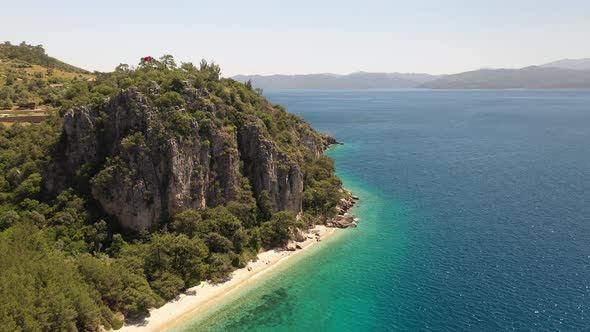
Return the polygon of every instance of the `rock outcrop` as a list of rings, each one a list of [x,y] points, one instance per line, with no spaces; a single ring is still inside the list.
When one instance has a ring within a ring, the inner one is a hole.
[[[348,213],[348,212],[356,203],[359,199],[359,197],[354,195],[348,190],[341,190],[345,194],[345,198],[341,198],[339,203],[336,207],[337,215],[326,222],[327,227],[331,227],[344,228],[357,227],[358,223],[356,218]]]
[[[299,165],[294,161],[290,160],[287,155],[279,151],[277,146],[270,140],[264,137],[262,132],[263,124],[259,123],[250,123],[243,126],[239,131],[239,141],[240,153],[244,161],[244,173],[251,181],[256,196],[259,196],[266,192],[271,195],[271,199],[274,204],[274,211],[280,211],[285,210],[300,211],[302,207],[303,181],[303,176]]]
[[[326,149],[331,145],[339,145],[344,144],[339,142],[338,142],[335,137],[332,136],[324,133],[321,133],[322,140],[325,144],[324,149]]]
[[[77,180],[86,179],[91,193],[106,212],[116,217],[125,228],[138,231],[156,228],[158,223],[186,209],[212,207],[235,199],[247,179],[257,200],[269,198],[274,211],[290,210],[298,212],[302,210],[303,185],[302,158],[285,153],[269,133],[263,120],[249,114],[242,115],[239,127],[208,121],[205,125],[186,115],[188,109],[206,112],[215,118],[218,107],[210,101],[208,92],[204,89],[194,89],[186,81],[182,95],[186,103],[186,107],[174,107],[163,110],[150,98],[135,89],[124,90],[101,106],[82,106],[69,110],[64,117],[64,131],[61,144],[62,154],[51,166],[44,185],[50,192],[59,192]],[[293,116],[291,135],[300,148],[307,149],[303,152],[318,157],[330,143],[298,117]],[[266,102],[263,111],[270,112],[277,111]],[[160,92],[156,83],[149,91],[152,95]]]

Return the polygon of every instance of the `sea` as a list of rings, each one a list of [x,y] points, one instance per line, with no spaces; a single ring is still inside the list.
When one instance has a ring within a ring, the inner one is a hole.
[[[327,152],[336,161],[337,171],[346,186],[361,198],[353,211],[360,219],[359,228],[346,230],[269,274],[255,286],[227,296],[225,302],[177,328],[181,331],[567,331],[590,330],[590,90],[507,90],[503,91],[461,90],[350,90],[340,91],[285,90],[265,92],[266,97],[308,121],[317,129],[335,136],[342,144]]]

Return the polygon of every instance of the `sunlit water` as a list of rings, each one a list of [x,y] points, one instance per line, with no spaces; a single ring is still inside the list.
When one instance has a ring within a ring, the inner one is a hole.
[[[578,330],[590,327],[590,91],[273,91],[265,93],[271,100],[302,116],[317,128],[333,135],[346,144],[328,152],[337,162],[338,172],[347,186],[363,198],[355,211],[361,218],[360,228],[350,230],[284,267],[254,288],[238,294],[208,315],[181,326],[184,331],[230,331],[235,330],[276,331],[306,331],[463,330],[467,331],[526,330]]]

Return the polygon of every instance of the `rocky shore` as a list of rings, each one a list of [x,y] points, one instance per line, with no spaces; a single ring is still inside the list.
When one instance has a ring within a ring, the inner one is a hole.
[[[326,227],[333,227],[342,228],[357,227],[358,223],[358,219],[353,215],[349,214],[348,212],[355,204],[359,199],[359,197],[354,195],[349,191],[343,188],[342,192],[346,193],[346,197],[340,199],[340,202],[336,208],[338,214],[334,217],[330,219],[326,222]]]
[[[328,228],[340,228],[340,229],[357,227],[359,219],[348,212],[356,203],[360,197],[353,195],[351,191],[342,188],[341,192],[345,197],[341,198],[339,203],[336,207],[337,215],[331,218],[327,219],[324,226]],[[303,248],[300,243],[315,239],[318,242],[322,240],[320,230],[315,227],[309,230],[305,231],[297,229],[293,231],[292,238],[283,249],[289,251],[295,251]]]

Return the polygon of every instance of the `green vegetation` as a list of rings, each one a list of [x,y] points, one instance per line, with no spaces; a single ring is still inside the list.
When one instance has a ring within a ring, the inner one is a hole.
[[[335,212],[334,208],[342,197],[338,192],[342,187],[342,182],[335,174],[335,165],[333,160],[323,155],[318,158],[310,159],[304,164],[305,186],[303,204],[303,210],[310,214],[315,215],[334,216]]]
[[[55,69],[73,73],[88,74],[88,71],[76,67],[65,63],[52,57],[48,56],[45,52],[44,48],[40,45],[35,46],[26,44],[24,41],[18,45],[13,45],[9,42],[6,42],[0,46],[0,57],[14,60],[18,60],[32,65],[37,65],[45,67],[49,69]]]
[[[63,91],[52,95],[50,104],[61,107],[62,112],[73,106],[91,103],[101,108],[105,99],[126,88],[135,87],[148,96],[161,112],[168,112],[167,123],[162,124],[162,135],[171,133],[180,137],[188,135],[195,129],[193,122],[198,122],[200,131],[210,130],[214,124],[229,134],[248,119],[261,118],[269,135],[284,153],[304,165],[304,217],[297,221],[292,212],[273,213],[265,194],[257,202],[247,179],[243,179],[237,200],[212,208],[183,211],[151,233],[130,233],[122,231],[115,220],[99,209],[84,186],[74,186],[55,197],[42,190],[44,178],[61,136],[62,122],[57,114],[40,124],[0,126],[0,277],[0,327],[12,331],[96,331],[99,326],[118,328],[122,325],[120,313],[127,318],[141,316],[149,309],[175,297],[183,290],[205,280],[216,282],[226,280],[234,269],[245,266],[261,249],[284,245],[296,228],[305,228],[333,214],[340,195],[341,183],[334,173],[334,163],[326,157],[311,156],[292,133],[295,117],[280,107],[274,107],[248,85],[221,78],[219,66],[202,61],[199,68],[187,62],[178,67],[171,56],[163,56],[158,62],[140,63],[136,70],[122,64],[112,73],[97,74],[95,80],[73,79]],[[22,45],[2,47],[2,53],[59,70],[75,70],[47,57],[42,48]],[[179,92],[188,80],[197,89],[205,89],[210,93],[201,95],[203,108],[184,110],[185,102]],[[103,171],[92,175],[93,165],[86,165],[78,170],[79,177],[99,183],[109,183],[110,169],[119,167],[119,160],[108,160]],[[125,151],[147,149],[142,135],[132,133],[120,143]],[[18,83],[19,89],[36,96],[43,95],[34,86]],[[10,91],[8,99],[13,103],[12,91],[16,88],[13,81],[2,91]],[[228,141],[227,149],[238,148]]]
[[[63,100],[79,94],[79,89],[83,88],[85,84],[76,84],[94,79],[94,75],[82,69],[69,65],[47,55],[41,45],[34,46],[23,43],[16,45],[6,42],[0,45],[0,109],[9,109],[16,107],[27,109],[40,106],[44,108],[54,108],[63,106]]]

